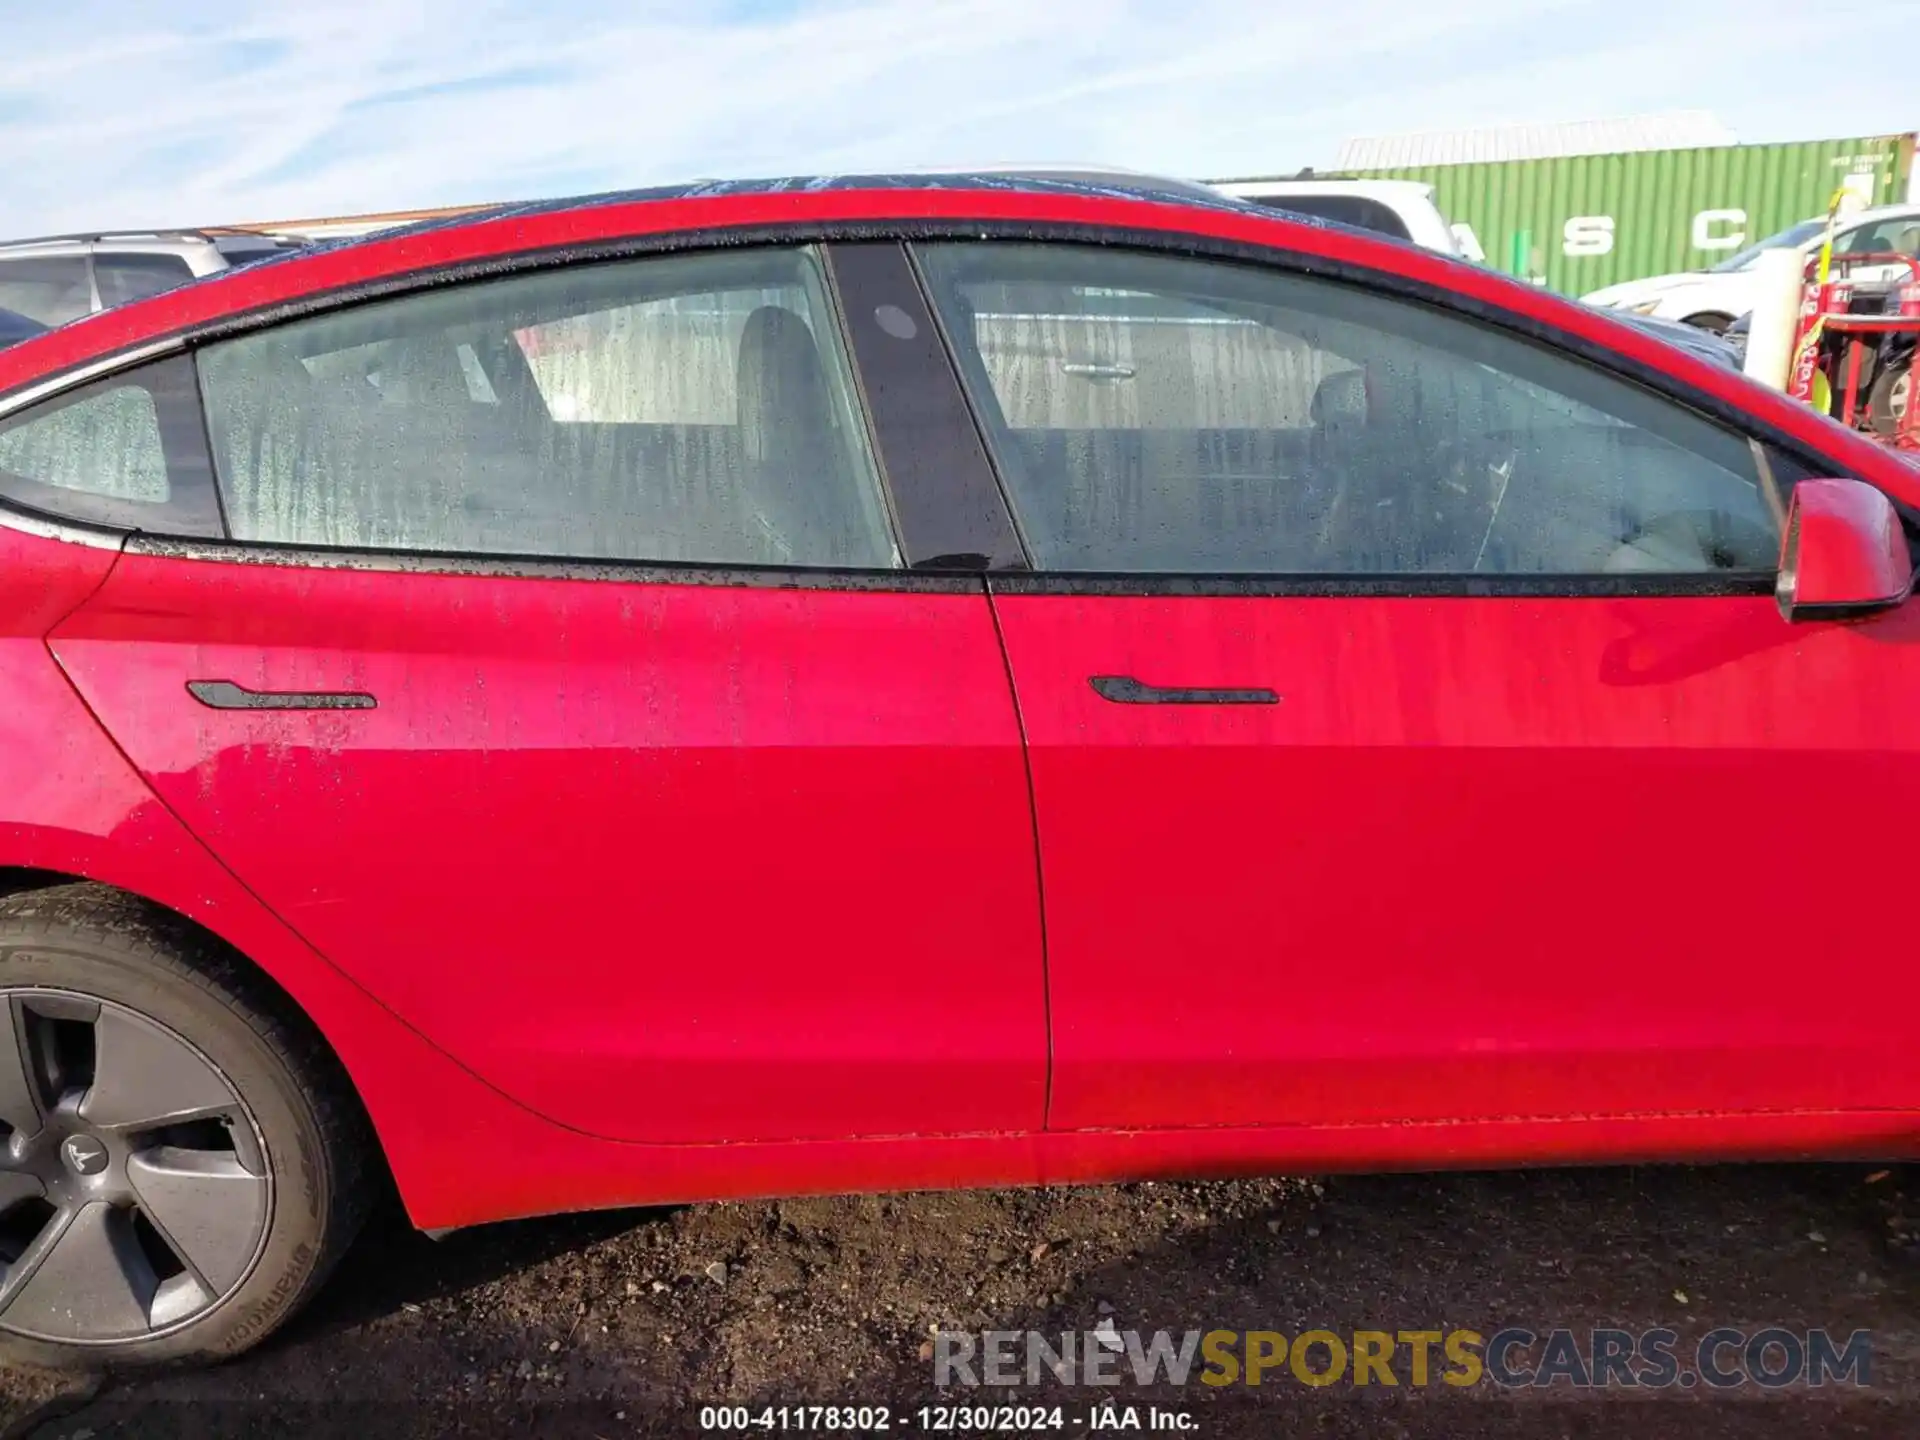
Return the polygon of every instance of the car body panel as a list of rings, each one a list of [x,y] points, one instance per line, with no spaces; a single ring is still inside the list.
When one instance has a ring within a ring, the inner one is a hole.
[[[9,799],[0,827],[0,865],[114,887],[183,915],[251,961],[325,1037],[365,1105],[391,1171],[416,1220],[459,1202],[450,1194],[469,1182],[480,1136],[489,1148],[562,1144],[573,1137],[502,1096],[409,1028],[306,945],[218,862],[142,780],[105,734],[48,653],[40,634],[97,589],[119,558],[119,547],[65,541],[0,525],[0,683],[9,702],[0,715],[0,789]]]
[[[1686,322],[1697,316],[1712,315],[1733,319],[1752,311],[1755,301],[1754,276],[1748,272],[1726,272],[1699,271],[1652,277],[1611,287],[1584,297],[1584,302],[1603,308],[1618,309],[1645,307],[1639,313],[1674,322]]]
[[[477,1165],[446,1142],[444,1170],[419,1175],[408,1196],[409,1214],[422,1229],[450,1228],[573,1209],[991,1186],[1048,1186],[1170,1179],[1223,1179],[1261,1175],[1491,1168],[1507,1166],[1678,1161],[1709,1155],[1725,1160],[1802,1160],[1827,1157],[1891,1160],[1920,1159],[1912,1111],[1672,1114],[1357,1125],[1226,1127],[728,1145],[648,1146],[596,1140],[548,1127],[537,1132],[514,1126],[513,1116],[482,1110],[464,1141],[513,1154],[515,1164]]]
[[[1920,642],[1920,611],[1869,628],[1785,626],[1770,597],[1561,599],[1075,596],[1013,593],[995,597],[1030,744],[1045,886],[1055,1059],[1051,1122],[1062,1129],[1500,1118],[1575,1114],[1920,1107],[1920,1069],[1904,1014],[1920,997],[1920,977],[1885,970],[1882,907],[1835,904],[1837,895],[1896,892],[1904,869],[1903,818],[1920,800],[1920,742],[1900,717],[1920,699],[1920,667],[1864,668]],[[1127,675],[1156,686],[1271,687],[1279,703],[1235,706],[1114,704],[1094,692],[1089,675]],[[1781,827],[1852,842],[1793,846],[1790,862],[1765,838]],[[1769,884],[1767,871],[1791,862],[1794,884]]]
[[[978,588],[926,593],[233,564],[130,553],[100,592],[51,635],[58,661],[157,792],[291,928],[426,1036],[538,1112],[586,1133],[669,1143],[1031,1129],[1042,1124],[1046,1058],[1040,919],[1021,741],[987,601]],[[186,692],[192,681],[227,681],[255,691],[367,694],[367,710],[209,710]]]
[[[7,635],[21,713],[0,862],[102,880],[189,916],[256,962],[319,1028],[359,1088],[415,1222],[432,1228],[567,1208],[821,1190],[1564,1160],[1920,1153],[1913,1066],[1893,1046],[1907,988],[1861,957],[1886,953],[1912,747],[1890,719],[1910,708],[1911,610],[1852,626],[1784,624],[1763,596],[1593,598],[1066,596],[971,588],[769,587],[628,576],[609,583],[516,566],[292,556],[138,541],[88,531],[85,545],[23,532],[13,513],[0,528],[0,578],[90,550]],[[1092,184],[850,177],[513,207],[269,260],[96,316],[0,352],[0,414],[147,357],[319,307],[504,268],[765,235],[1028,234],[1264,260],[1378,285],[1554,340],[1686,403],[1746,422],[1920,508],[1920,472],[1779,395],[1596,312],[1482,269],[1336,227]],[[531,876],[546,900],[577,899],[581,875],[630,907],[632,812],[648,784],[699,812],[694,834],[772,886],[808,928],[791,934],[671,837],[640,837],[670,893],[652,931],[608,909],[494,935],[487,923]],[[1177,685],[1202,658],[1258,668],[1285,697],[1238,792],[1220,766],[1249,737],[1205,712],[1112,714],[1084,683],[1107,666]],[[1609,898],[1578,874],[1497,919],[1523,961],[1492,977],[1468,895],[1475,852],[1535,878],[1625,853],[1662,932],[1612,944],[1583,911]],[[1268,877],[1232,839],[1264,838],[1306,810],[1330,839],[1280,877],[1312,926],[1305,1008],[1292,975],[1215,942],[1258,938]],[[1059,914],[1054,1127],[1036,1134],[1049,1056],[1032,814],[997,620],[1015,665],[1037,794],[1085,801],[1038,861]],[[372,713],[239,715],[194,706],[190,678],[375,693]],[[328,902],[398,877],[424,889],[358,931]],[[695,1025],[718,993],[745,1002],[756,1066]],[[1487,1027],[1476,994],[1562,1053],[1462,1043]],[[360,797],[409,800],[418,759],[470,780],[371,818]],[[1370,940],[1407,949],[1342,970],[1343,909]],[[545,1008],[574,965],[619,1003]],[[700,942],[717,925],[757,944],[720,974]],[[137,764],[129,764],[46,653],[45,636]],[[665,637],[650,685],[631,644],[654,620]],[[1129,848],[1113,812],[1176,825]],[[1195,888],[1187,916],[1150,904],[1173,876]],[[670,973],[635,961],[656,934],[677,950]],[[1735,949],[1706,923],[1736,890]],[[1327,689],[1357,676],[1384,688],[1373,706]],[[563,798],[599,817],[576,835],[552,813]],[[678,1029],[650,1036],[633,1016],[655,1001]],[[668,1063],[682,1055],[711,1077],[690,1095]],[[1221,626],[1216,606],[1246,603],[1272,618]],[[1609,1078],[1605,1115],[1565,1110]],[[1623,972],[1653,989],[1649,1005],[1610,989]],[[1459,695],[1438,682],[1463,657],[1477,666]],[[1712,965],[1681,966],[1682,941],[1712,944]],[[555,684],[555,644],[589,684]],[[1166,1030],[1198,997],[1210,1006],[1183,1036]],[[1802,1006],[1788,1028],[1775,989],[1795,984]],[[1086,905],[1104,862],[1112,914]],[[1672,1017],[1692,1001],[1700,1027],[1681,1036]],[[1509,829],[1476,831],[1479,798]],[[914,676],[947,688],[904,701]],[[1666,1045],[1687,1063],[1631,1060]],[[1670,807],[1651,822],[1622,796]]]

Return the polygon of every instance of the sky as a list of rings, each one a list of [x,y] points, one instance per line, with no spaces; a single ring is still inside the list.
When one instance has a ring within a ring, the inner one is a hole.
[[[1920,86],[1910,65],[1874,78],[1875,36],[1912,54],[1920,0],[1743,0],[708,0],[0,0],[0,237],[108,227],[234,223],[572,194],[679,180],[1007,162],[1097,163],[1199,178],[1281,173],[1331,163],[1349,136],[1706,109],[1748,143],[1880,133],[1920,127]]]

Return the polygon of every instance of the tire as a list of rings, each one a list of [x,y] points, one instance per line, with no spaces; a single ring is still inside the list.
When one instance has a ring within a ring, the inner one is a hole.
[[[0,1233],[0,1362],[89,1370],[218,1360],[256,1344],[302,1307],[358,1230],[370,1197],[362,1171],[371,1152],[370,1130],[337,1064],[302,1018],[239,960],[177,918],[106,887],[79,883],[0,900],[0,1135]]]
[[[1913,356],[1898,364],[1882,370],[1873,382],[1868,399],[1868,413],[1873,430],[1884,437],[1893,435],[1901,417],[1913,402]]]
[[[1718,312],[1702,312],[1685,317],[1684,323],[1716,335],[1722,335],[1733,322],[1735,317]]]

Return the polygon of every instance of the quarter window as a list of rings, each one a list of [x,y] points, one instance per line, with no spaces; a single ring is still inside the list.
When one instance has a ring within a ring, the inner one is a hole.
[[[580,266],[460,286],[357,307],[209,347],[199,359],[215,460],[235,538],[298,545],[703,563],[891,568],[900,563],[817,256],[798,249],[677,256]]]
[[[1573,575],[1771,571],[1777,554],[1778,503],[1763,455],[1746,439],[1661,397],[1530,341],[1415,303],[1324,280],[1226,263],[1076,247],[975,243],[923,246],[919,257],[983,412],[1035,565],[1053,571],[1201,574],[1388,574]]]
[[[222,533],[207,460],[191,362],[179,356],[89,384],[0,422],[0,497],[59,518],[164,535],[210,538]]]

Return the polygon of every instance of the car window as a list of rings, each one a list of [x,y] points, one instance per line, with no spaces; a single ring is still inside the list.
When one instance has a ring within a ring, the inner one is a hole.
[[[94,259],[96,281],[103,306],[112,307],[171,289],[194,278],[191,269],[184,258],[176,255],[108,252],[96,251]]]
[[[48,327],[63,324],[92,312],[92,296],[85,256],[0,256],[0,308],[20,313]]]
[[[172,357],[98,380],[0,421],[0,498],[61,518],[173,536],[218,537],[222,530],[205,451],[204,428],[195,395],[191,362],[184,357]]]
[[[1826,227],[1826,220],[1822,219],[1804,221],[1759,241],[1710,267],[1713,272],[1725,273],[1743,270],[1754,264],[1760,254],[1767,249],[1797,247],[1821,236]]]
[[[199,359],[215,461],[235,538],[302,545],[732,564],[894,567],[899,561],[819,262],[811,250],[738,250],[578,266],[445,288],[308,319],[207,348]]]
[[[1835,254],[1915,253],[1915,241],[1920,238],[1920,219],[1901,217],[1862,227],[1835,239]]]
[[[1370,197],[1354,195],[1302,195],[1252,197],[1258,205],[1322,218],[1406,240],[1411,238],[1411,232],[1399,215],[1391,206]]]
[[[128,385],[107,390],[88,399],[41,414],[0,431],[0,470],[13,480],[70,491],[161,504],[169,498],[169,482],[158,417],[151,395],[146,390]]]
[[[1777,551],[1777,500],[1750,442],[1674,403],[1543,346],[1428,306],[1330,281],[1233,264],[1074,246],[985,243],[925,245],[919,256],[987,424],[1035,565],[1053,571],[1162,573],[1549,574],[1770,571]]]

